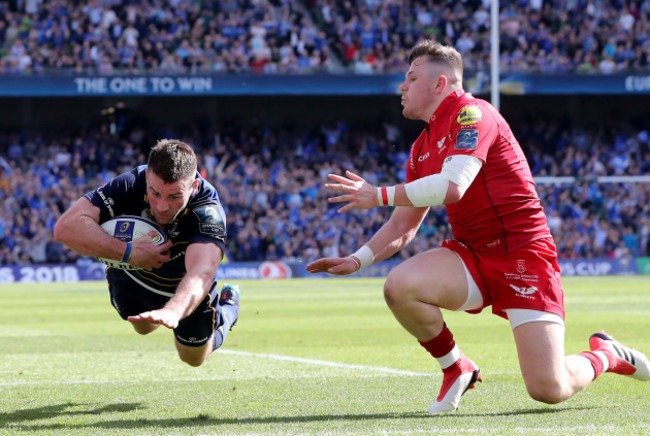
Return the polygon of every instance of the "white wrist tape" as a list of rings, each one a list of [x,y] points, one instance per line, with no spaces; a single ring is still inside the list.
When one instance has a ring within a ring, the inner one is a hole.
[[[396,187],[392,186],[390,187],[381,187],[377,188],[377,192],[378,202],[379,206],[394,206],[395,188]]]
[[[366,245],[361,246],[356,252],[351,255],[355,257],[359,260],[360,264],[358,269],[366,267],[374,263],[374,259],[375,257],[373,251]]]
[[[424,177],[408,183],[404,185],[407,197],[415,207],[421,207],[442,205],[446,197],[449,184],[447,177],[440,174],[436,174]]]

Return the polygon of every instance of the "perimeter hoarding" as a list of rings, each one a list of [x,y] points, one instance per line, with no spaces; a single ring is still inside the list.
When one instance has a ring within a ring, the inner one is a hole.
[[[44,264],[0,267],[0,284],[21,283],[75,282],[89,280],[104,280],[106,265],[95,262],[76,264]],[[280,261],[269,261],[267,262],[234,262],[220,265],[218,272],[218,279],[279,279],[341,277],[328,275],[324,273],[316,274],[310,274],[305,269],[306,263],[287,263]],[[563,260],[559,261],[563,276],[593,276],[650,274],[650,258],[644,258]],[[348,277],[386,277],[392,268],[399,264],[401,260],[388,260],[367,267]]]

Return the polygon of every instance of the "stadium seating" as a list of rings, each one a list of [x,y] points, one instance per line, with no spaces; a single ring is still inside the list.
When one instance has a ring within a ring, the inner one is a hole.
[[[368,181],[380,184],[394,184],[404,179],[403,169],[409,145],[404,138],[386,137],[390,129],[372,130],[339,123],[325,126],[318,132],[267,128],[247,133],[249,144],[263,144],[259,150],[243,146],[234,133],[209,131],[197,136],[180,135],[196,147],[201,173],[217,186],[228,214],[229,250],[233,259],[242,261],[272,259],[307,260],[322,256],[352,253],[385,222],[390,208],[377,209],[372,213],[337,214],[334,206],[326,202],[327,193],[322,187],[328,173],[341,173],[344,169],[357,168]],[[73,201],[118,173],[130,169],[146,159],[140,148],[153,133],[139,128],[125,138],[111,136],[105,126],[98,125],[83,136],[42,136],[25,133],[0,138],[0,265],[39,262],[75,262],[79,257],[53,241],[52,232],[55,221]],[[650,256],[650,183],[602,184],[585,181],[575,184],[539,184],[538,188],[562,258]],[[647,130],[602,130],[591,133],[575,130],[543,138],[540,132],[530,131],[520,137],[535,175],[552,176],[617,175],[650,175],[650,143]],[[451,235],[443,208],[434,208],[423,224],[416,239],[397,256],[405,256],[438,244]],[[555,128],[547,125],[546,134]]]
[[[318,0],[194,2],[165,0],[153,3],[145,1],[113,2],[0,2],[0,74],[69,73],[111,74],[164,73],[309,73],[321,71],[346,71],[364,74],[403,72],[410,47],[420,38],[430,37],[456,47],[464,56],[467,70],[484,70],[489,64],[490,1],[436,2],[428,0],[401,1],[397,0]],[[617,71],[647,70],[650,51],[650,7],[647,1],[555,2],[509,0],[500,2],[501,66],[503,72],[568,72],[609,74]]]

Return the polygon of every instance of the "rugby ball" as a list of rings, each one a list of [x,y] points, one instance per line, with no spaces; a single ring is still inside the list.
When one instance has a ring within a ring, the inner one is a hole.
[[[167,236],[164,230],[152,221],[139,216],[123,215],[109,220],[101,224],[102,229],[108,234],[125,242],[131,242],[154,231],[156,235],[151,238],[150,242],[155,245],[159,245],[164,244],[167,240]],[[114,259],[102,258],[96,258],[111,267],[126,270],[136,270],[141,268]]]

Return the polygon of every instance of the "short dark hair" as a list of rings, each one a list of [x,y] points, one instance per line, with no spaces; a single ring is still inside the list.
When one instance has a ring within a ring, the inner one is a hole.
[[[447,46],[430,39],[426,39],[418,42],[411,51],[409,57],[409,65],[411,65],[414,60],[422,56],[426,56],[430,62],[442,64],[457,70],[462,76],[463,70],[463,63],[461,54],[453,47]]]
[[[160,139],[150,151],[148,159],[148,168],[150,169],[167,184],[173,183],[181,179],[190,177],[194,179],[197,169],[197,161],[195,153],[189,145],[179,140],[171,139]]]

